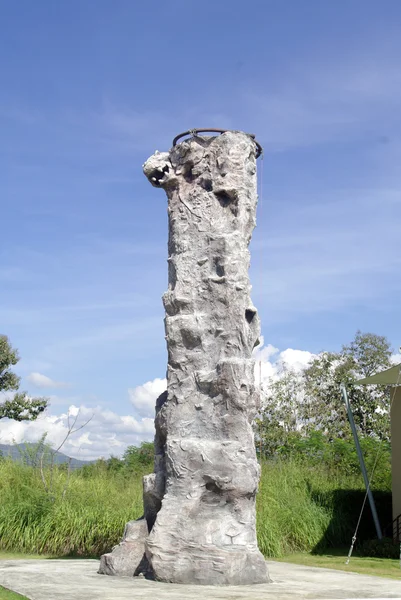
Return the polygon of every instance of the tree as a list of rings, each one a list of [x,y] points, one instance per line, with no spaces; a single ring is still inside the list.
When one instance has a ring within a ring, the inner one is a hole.
[[[140,447],[128,446],[123,456],[123,460],[127,468],[131,470],[135,471],[142,468],[146,466],[147,467],[152,465],[154,460],[154,446],[153,442],[142,442]]]
[[[289,448],[295,448],[299,440],[312,436],[318,431],[329,442],[351,437],[351,433],[346,410],[340,391],[340,384],[344,383],[347,388],[356,423],[362,436],[389,440],[389,390],[378,386],[359,386],[355,383],[360,379],[385,369],[391,365],[391,346],[387,339],[383,336],[357,331],[353,341],[348,345],[344,345],[340,352],[322,352],[314,357],[307,367],[299,374],[287,368],[282,371],[275,380],[270,379],[262,389],[262,409],[256,424],[256,433],[260,452],[269,455],[279,452],[287,452]]]
[[[392,349],[390,344],[386,337],[370,333],[363,333],[358,330],[353,341],[347,346],[343,346],[342,354],[352,359],[354,370],[364,377],[369,377],[375,373],[386,369],[391,366],[391,361]]]
[[[7,418],[19,421],[30,420],[34,420],[44,411],[48,404],[47,398],[30,398],[26,392],[16,392],[12,398],[4,400],[0,405],[0,419]],[[0,335],[0,392],[18,391],[20,379],[10,368],[19,362],[19,356],[17,350],[12,347],[6,335]]]
[[[348,345],[343,346],[342,351],[338,353],[324,352],[318,355],[304,373],[305,378],[306,396],[310,398],[309,405],[313,407],[313,416],[317,429],[323,430],[332,438],[347,437],[350,433],[346,411],[339,390],[340,383],[346,384],[351,405],[356,423],[362,435],[374,436],[387,439],[389,435],[389,390],[378,386],[359,386],[355,383],[360,379],[385,369],[391,366],[390,358],[392,353],[389,341],[383,336],[357,331],[354,340]]]
[[[291,439],[300,435],[303,424],[300,418],[300,408],[303,398],[303,385],[302,376],[288,368],[283,368],[277,379],[270,378],[262,388],[262,410],[256,422],[256,434],[259,452],[265,456],[272,455],[281,449],[287,446]]]
[[[343,381],[346,385],[350,380],[351,361],[344,358],[340,353],[328,352],[322,352],[314,358],[304,372],[304,381],[306,402],[303,407],[303,418],[308,420],[310,428],[322,432],[331,439],[346,437],[349,431],[346,409],[340,393],[340,385]]]
[[[369,376],[391,367],[392,346],[385,336],[357,331],[354,340],[347,346],[343,346],[342,353],[345,358],[350,361],[350,365],[352,384],[349,388],[350,401],[354,412],[354,417],[362,433],[368,435],[375,435],[381,438],[389,439],[390,429],[389,411],[390,407],[390,388],[376,385],[364,386],[356,386],[355,382],[359,379]]]

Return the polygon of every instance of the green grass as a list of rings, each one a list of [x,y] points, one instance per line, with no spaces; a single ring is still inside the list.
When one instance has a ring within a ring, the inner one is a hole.
[[[142,516],[142,473],[131,473],[109,470],[100,466],[87,471],[73,472],[68,481],[66,472],[55,468],[53,475],[53,485],[51,493],[45,491],[39,470],[6,460],[0,460],[0,560],[63,557],[96,557],[109,550],[120,540],[126,522]],[[257,530],[259,547],[266,557],[293,563],[400,579],[401,573],[398,560],[353,556],[348,567],[344,564],[364,495],[362,478],[355,472],[345,473],[341,470],[322,464],[307,465],[288,461],[264,462],[257,501]],[[375,496],[383,526],[391,519],[390,494],[376,492]],[[375,537],[370,511],[366,510],[361,523],[358,541]],[[20,600],[24,597],[0,587],[0,600]],[[335,547],[345,547],[342,551],[334,551]]]
[[[264,464],[257,500],[257,526],[259,548],[266,557],[278,557],[292,552],[311,548],[319,542],[330,523],[331,516],[330,512],[312,500],[307,488],[307,481],[304,475],[296,465],[286,463],[275,465]]]
[[[140,477],[125,478],[116,474],[98,471],[95,476],[88,478],[77,472],[72,473],[65,495],[66,473],[54,470],[54,483],[52,495],[45,493],[39,472],[29,467],[25,467],[7,460],[0,462],[0,550],[17,552],[63,556],[73,555],[82,556],[98,556],[109,549],[120,540],[126,521],[137,518],[142,515],[142,482]]]
[[[53,558],[51,557],[46,555],[32,554],[27,554],[19,552],[8,552],[0,551],[0,560],[20,560],[25,559],[23,560],[36,559],[42,559]]]
[[[109,550],[119,542],[126,522],[142,516],[142,474],[110,471],[104,468],[93,468],[91,472],[77,471],[72,473],[68,482],[66,472],[54,469],[52,494],[46,493],[39,470],[6,460],[0,461],[0,551],[63,557],[73,556],[96,557]],[[360,476],[352,473],[347,475],[323,465],[308,466],[288,461],[264,463],[257,502],[257,530],[260,549],[266,557],[279,558],[290,554],[346,545],[350,543],[363,498],[363,484]],[[366,511],[361,524],[361,538],[375,537],[370,513]],[[382,510],[378,503],[379,513],[388,511],[388,507]],[[391,513],[383,521],[391,520]]]
[[[316,555],[308,553],[295,553],[274,560],[308,566],[321,567],[350,572],[396,579],[401,580],[400,560],[352,556],[349,565],[344,564],[349,550],[345,547],[343,551],[329,552],[326,554]]]
[[[0,600],[29,600],[24,596],[20,595],[14,592],[8,590],[0,586]]]
[[[257,530],[259,547],[266,557],[281,557],[298,552],[318,551],[324,548],[344,546],[350,543],[361,507],[364,495],[363,484],[359,475],[348,475],[335,470],[330,470],[323,465],[317,466],[300,465],[294,462],[263,463],[262,473],[257,500]],[[380,515],[384,523],[391,522],[391,496],[386,492],[381,494],[376,492],[376,496]],[[358,539],[367,539],[375,537],[372,520],[369,512],[365,510],[359,532]]]

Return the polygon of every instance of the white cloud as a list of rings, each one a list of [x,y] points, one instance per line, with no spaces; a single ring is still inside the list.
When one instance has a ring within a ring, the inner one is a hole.
[[[167,389],[167,382],[165,378],[163,379],[157,378],[152,381],[149,381],[144,384],[128,390],[131,403],[138,413],[140,415],[144,417],[153,417],[155,412],[155,406],[158,396]]]
[[[90,419],[83,429],[72,434],[61,449],[65,455],[84,460],[88,460],[113,455],[119,456],[123,454],[128,445],[139,446],[142,441],[152,441],[154,434],[154,422],[152,418],[145,417],[140,419],[136,419],[130,415],[121,416],[109,410],[105,410],[100,407],[91,408],[84,405],[79,407],[71,405],[68,411],[58,415],[44,414],[35,421],[31,422],[17,422],[6,419],[0,420],[0,442],[4,444],[27,442],[36,442],[42,434],[47,433],[47,440],[55,448],[59,446],[68,432],[69,423],[71,424],[78,414],[76,428]]]
[[[59,388],[68,387],[69,384],[64,382],[60,382],[53,380],[47,376],[42,374],[38,372],[32,372],[27,376],[27,380],[33,385],[38,388]]]
[[[275,360],[269,360],[279,354],[279,349],[269,344],[264,347],[264,340],[263,336],[260,336],[260,345],[254,349],[253,356],[255,360],[255,380],[258,384],[275,376],[276,372],[275,364],[277,359]]]
[[[255,360],[255,380],[257,384],[267,384],[272,380],[278,379],[284,370],[291,370],[300,373],[310,362],[316,355],[308,351],[289,348],[280,352],[278,349],[271,345],[264,346],[264,340],[261,336],[261,345],[254,350],[253,356]]]
[[[138,414],[138,418],[131,415],[119,415],[112,411],[98,406],[92,408],[82,404],[71,403],[67,411],[57,415],[51,414],[47,411],[34,422],[18,422],[6,419],[0,420],[0,442],[4,444],[27,442],[36,442],[45,433],[50,444],[55,448],[63,441],[72,422],[77,416],[76,427],[89,421],[83,428],[70,436],[60,450],[68,456],[85,460],[89,460],[112,455],[121,456],[129,445],[139,446],[143,441],[151,441],[154,436],[154,414],[156,399],[167,387],[166,379],[157,378],[129,390],[130,402]],[[277,348],[271,345],[264,346],[262,337],[261,344],[254,352],[256,381],[259,382],[259,371],[262,375],[262,383],[268,385],[272,378],[277,379],[285,367],[299,371],[314,355],[309,352],[290,348],[280,352]]]
[[[401,353],[396,353],[391,356],[390,360],[393,365],[397,365],[401,363]]]
[[[288,348],[280,353],[279,357],[278,362],[282,367],[292,369],[293,371],[300,372],[304,370],[314,357],[315,355],[307,351]]]

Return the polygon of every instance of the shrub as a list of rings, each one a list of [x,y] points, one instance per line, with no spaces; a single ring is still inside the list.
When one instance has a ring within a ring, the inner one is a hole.
[[[382,538],[382,540],[374,539],[365,541],[360,544],[358,548],[360,555],[365,556],[379,558],[400,559],[400,545],[396,543],[395,544],[391,538]]]
[[[101,461],[69,473],[65,469],[53,468],[52,494],[46,492],[42,481],[40,468],[12,462],[9,458],[0,461],[0,549],[56,555],[98,556],[107,551],[120,541],[126,521],[142,517],[142,475],[152,470],[149,459],[141,465],[134,461],[135,468],[131,470],[114,462]],[[308,464],[306,460],[277,460],[263,462],[259,493],[257,497],[257,531],[260,548],[266,557],[279,557],[295,551],[318,551],[322,549],[350,544],[365,494],[360,473],[347,472],[321,462]],[[391,494],[387,492],[375,492],[378,512],[383,526],[391,521]],[[374,536],[373,520],[367,506],[362,518],[358,542],[369,540]]]

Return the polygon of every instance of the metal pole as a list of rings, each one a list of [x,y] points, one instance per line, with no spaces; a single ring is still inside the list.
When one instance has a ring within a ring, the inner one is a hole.
[[[370,484],[363,456],[361,449],[357,432],[345,384],[342,383],[340,387],[341,391],[347,410],[348,416],[357,452],[361,470],[363,476],[368,497],[374,522],[378,539],[382,540],[382,532],[377,513],[373,496],[370,488]]]

